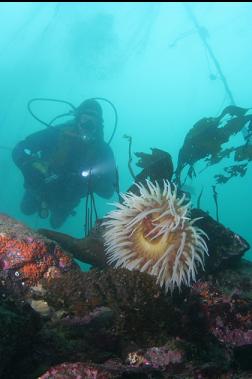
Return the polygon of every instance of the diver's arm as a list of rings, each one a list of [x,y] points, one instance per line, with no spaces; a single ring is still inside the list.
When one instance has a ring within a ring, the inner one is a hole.
[[[19,142],[15,147],[12,152],[12,157],[14,162],[21,171],[27,183],[30,183],[31,186],[36,187],[40,186],[45,176],[45,167],[38,154],[43,151],[51,144],[52,144],[54,139],[53,136],[55,132],[49,129],[45,129],[29,136],[24,140]]]
[[[48,145],[52,143],[53,136],[55,134],[53,130],[49,129],[45,129],[30,135],[26,139],[19,142],[14,148],[12,152],[12,157],[15,164],[21,169],[28,163],[32,162],[36,158],[40,151],[43,151]]]

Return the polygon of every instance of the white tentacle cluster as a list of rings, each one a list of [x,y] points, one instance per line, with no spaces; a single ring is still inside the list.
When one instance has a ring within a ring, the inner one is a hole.
[[[105,243],[108,262],[117,267],[123,267],[131,270],[135,269],[156,276],[158,285],[164,286],[166,292],[184,284],[188,286],[194,281],[198,265],[204,268],[204,258],[208,251],[205,239],[207,235],[200,229],[194,225],[196,219],[191,220],[189,216],[190,204],[185,202],[185,196],[178,198],[176,186],[165,180],[162,190],[156,181],[155,185],[150,181],[146,179],[146,187],[142,184],[136,184],[140,192],[139,196],[132,193],[122,194],[123,204],[115,203],[116,210],[110,212],[104,224],[105,228]]]

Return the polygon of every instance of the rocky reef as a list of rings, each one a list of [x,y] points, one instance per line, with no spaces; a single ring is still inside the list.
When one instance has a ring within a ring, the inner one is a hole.
[[[250,245],[243,238],[206,215],[196,222],[209,236],[209,257],[204,271],[198,272],[197,281],[191,286],[167,294],[157,285],[154,278],[146,273],[105,266],[101,226],[96,227],[88,238],[77,241],[71,237],[50,231],[38,233],[8,216],[0,215],[0,377],[4,379],[94,378],[99,379],[117,378],[228,379],[251,378],[252,328],[252,263],[243,259],[243,255]],[[81,272],[72,257],[92,257],[92,241],[95,241],[93,267],[89,272]],[[195,217],[204,216],[201,210],[195,210]]]

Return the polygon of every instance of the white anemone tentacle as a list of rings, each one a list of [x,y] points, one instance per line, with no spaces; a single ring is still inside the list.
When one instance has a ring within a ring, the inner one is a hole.
[[[184,194],[179,198],[177,194],[177,186],[164,179],[163,187],[146,179],[146,183],[136,183],[140,195],[136,195],[132,192],[121,194],[123,202],[115,204],[116,209],[110,212],[103,223],[105,230],[104,236],[107,260],[109,264],[113,264],[115,268],[124,267],[130,270],[137,270],[148,273],[156,277],[156,282],[168,292],[185,285],[189,286],[195,281],[198,267],[204,268],[204,259],[208,252],[207,242],[208,238],[207,234],[194,224],[199,218],[191,220],[190,213],[191,202],[187,202]]]

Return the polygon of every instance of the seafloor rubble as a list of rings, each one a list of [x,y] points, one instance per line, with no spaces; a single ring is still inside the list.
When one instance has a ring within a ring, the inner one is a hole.
[[[101,227],[96,227],[87,239],[77,240],[59,233],[44,231],[45,237],[6,215],[0,215],[0,375],[2,379],[68,378],[94,378],[98,379],[119,378],[224,379],[252,378],[252,291],[252,264],[241,257],[250,247],[243,238],[206,215],[197,223],[209,236],[209,257],[206,262],[206,270],[198,272],[197,282],[190,288],[186,287],[166,295],[149,274],[106,266]],[[73,260],[74,256],[93,263],[94,267],[90,272],[82,272]],[[201,210],[193,210],[195,218],[203,214]]]

